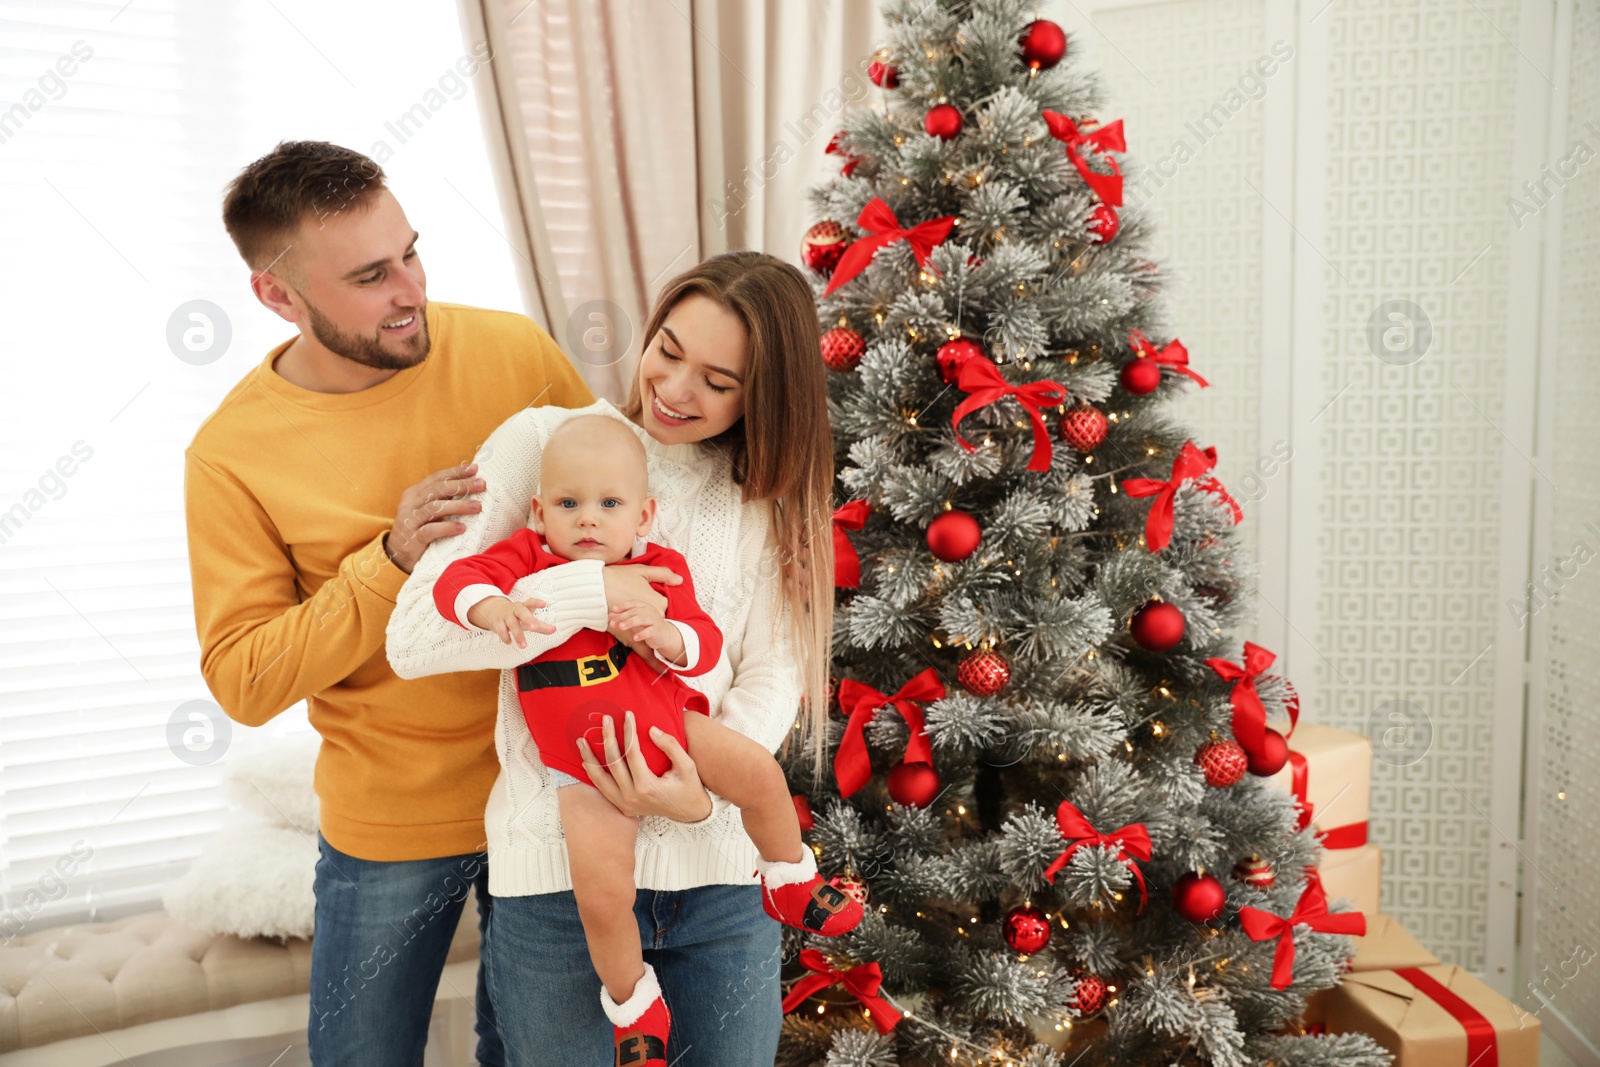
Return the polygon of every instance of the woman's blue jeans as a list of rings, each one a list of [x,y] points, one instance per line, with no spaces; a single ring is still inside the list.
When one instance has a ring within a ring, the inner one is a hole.
[[[314,875],[315,925],[311,956],[309,1051],[314,1067],[421,1067],[435,995],[451,942],[468,896],[476,895],[480,939],[490,913],[486,852],[415,861],[383,862],[359,859],[335,849],[318,834],[319,857]],[[505,1062],[480,966],[475,996],[478,1063],[498,1067]]]
[[[781,927],[762,910],[759,885],[707,885],[681,891],[637,890],[634,909],[646,961],[654,968],[672,1019],[667,1059],[675,1067],[763,1067],[775,1061],[781,1023]],[[601,1008],[600,983],[591,961],[572,891],[495,899],[481,953],[508,1067],[608,1067],[614,1063],[613,1027]]]

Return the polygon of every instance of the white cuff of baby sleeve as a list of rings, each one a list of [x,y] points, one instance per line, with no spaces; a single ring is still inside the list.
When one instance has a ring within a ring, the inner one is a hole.
[[[698,633],[686,623],[669,619],[668,622],[675,626],[682,636],[685,648],[683,664],[674,664],[663,659],[663,663],[674,671],[683,672],[695,669],[699,656],[700,649]]]
[[[475,584],[464,587],[457,595],[454,606],[457,619],[462,626],[470,630],[485,632],[484,628],[476,626],[468,620],[468,613],[472,607],[486,599],[493,597],[504,597],[506,594],[496,586],[489,584]]]

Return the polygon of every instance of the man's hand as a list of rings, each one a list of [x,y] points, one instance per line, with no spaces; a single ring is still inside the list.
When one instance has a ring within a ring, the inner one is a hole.
[[[479,492],[486,488],[483,480],[470,477],[477,471],[477,464],[469,462],[431,474],[402,493],[394,526],[384,539],[384,547],[389,557],[399,569],[409,575],[428,544],[440,538],[457,535],[464,531],[465,524],[447,516],[481,511],[482,502],[465,499],[468,494]]]
[[[634,601],[624,601],[610,608],[608,629],[637,651],[643,652],[635,643],[644,645],[658,660],[670,664],[681,663],[686,653],[685,643],[678,627],[667,621],[661,613],[650,606]]]
[[[522,635],[526,632],[554,633],[555,625],[534,616],[535,609],[545,606],[545,601],[530,599],[519,604],[505,597],[488,597],[469,608],[466,620],[479,628],[496,633],[508,645],[514,640],[519,648],[527,648]]]

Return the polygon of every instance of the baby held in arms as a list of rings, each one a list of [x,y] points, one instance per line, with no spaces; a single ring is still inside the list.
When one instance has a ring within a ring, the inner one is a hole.
[[[764,746],[712,719],[705,697],[680,680],[712,670],[722,653],[722,632],[697,602],[685,558],[677,551],[646,541],[655,517],[643,445],[627,423],[600,414],[568,418],[552,432],[543,451],[539,492],[531,501],[531,524],[481,553],[452,562],[433,586],[437,610],[456,624],[486,630],[521,645],[533,612],[503,595],[528,574],[575,560],[600,559],[607,564],[665,566],[681,576],[681,584],[655,586],[667,598],[665,613],[637,600],[611,606],[609,631],[582,629],[562,644],[516,668],[518,697],[528,729],[555,781],[574,893],[592,961],[603,984],[601,1002],[621,1041],[643,1054],[634,1063],[654,1063],[664,1052],[670,1020],[652,968],[645,964],[633,907],[636,818],[623,814],[591,783],[578,750],[579,738],[603,761],[606,719],[620,736],[625,712],[633,716],[638,750],[656,776],[672,764],[651,737],[669,734],[690,753],[704,786],[738,806],[745,830],[758,850],[764,909],[780,923],[827,936],[846,933],[862,920],[860,904],[820,878],[813,853],[802,842],[798,819],[782,770]]]

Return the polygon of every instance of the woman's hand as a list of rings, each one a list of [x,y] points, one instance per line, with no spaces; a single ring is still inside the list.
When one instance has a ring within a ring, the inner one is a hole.
[[[627,564],[613,564],[602,567],[603,584],[608,608],[626,601],[637,601],[653,607],[663,614],[668,606],[664,595],[653,589],[651,583],[673,585],[681,584],[683,578],[668,567]]]
[[[655,727],[651,731],[651,738],[673,764],[666,774],[657,777],[646,763],[637,743],[635,719],[631,711],[626,713],[623,729],[623,747],[619,749],[613,717],[607,716],[602,723],[605,763],[599,761],[585,739],[580,737],[577,742],[585,770],[594,786],[618,809],[628,816],[655,815],[686,823],[698,822],[709,816],[713,807],[710,796],[701,782],[694,761],[673,736]]]

